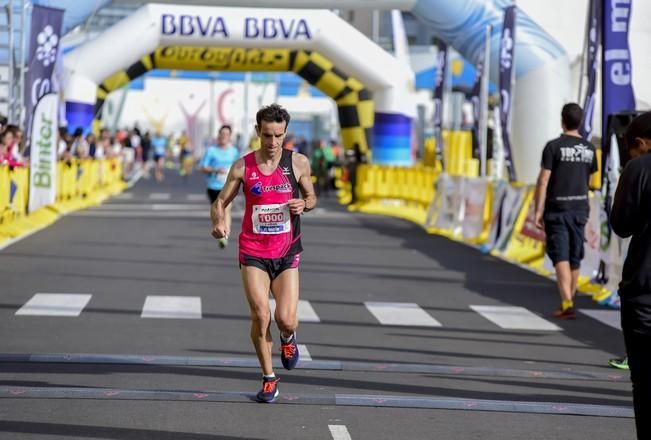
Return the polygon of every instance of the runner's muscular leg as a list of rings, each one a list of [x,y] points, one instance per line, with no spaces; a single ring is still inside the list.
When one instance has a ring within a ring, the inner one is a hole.
[[[299,275],[298,268],[291,268],[285,270],[275,279],[271,283],[271,290],[276,302],[275,318],[277,326],[284,336],[289,336],[295,331],[298,325],[297,311],[299,296]]]
[[[258,268],[250,266],[241,266],[241,272],[243,284],[250,310],[251,322],[251,328],[250,335],[256,351],[264,375],[269,375],[273,373],[272,360],[272,339],[270,331],[271,316],[268,297],[269,299],[270,282],[268,274],[264,271]]]

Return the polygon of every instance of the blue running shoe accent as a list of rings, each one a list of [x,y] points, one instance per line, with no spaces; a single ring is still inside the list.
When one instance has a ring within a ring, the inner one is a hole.
[[[257,397],[257,401],[264,403],[270,403],[274,401],[279,394],[278,386],[279,378],[263,378],[262,389],[258,392]]]
[[[289,370],[293,369],[297,365],[299,358],[299,350],[296,341],[296,334],[294,333],[291,340],[286,343],[281,343],[281,362],[285,369]]]

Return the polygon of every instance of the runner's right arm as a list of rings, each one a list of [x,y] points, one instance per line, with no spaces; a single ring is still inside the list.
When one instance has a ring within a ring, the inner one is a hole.
[[[225,216],[225,210],[237,194],[244,175],[244,159],[238,159],[230,169],[224,186],[220,191],[219,195],[215,202],[211,205],[211,219],[213,224],[213,228],[211,234],[216,239],[227,237],[230,232],[226,229]]]

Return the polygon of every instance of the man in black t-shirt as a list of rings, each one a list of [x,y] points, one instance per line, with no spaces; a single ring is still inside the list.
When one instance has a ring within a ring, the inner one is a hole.
[[[584,230],[589,214],[588,196],[590,175],[598,170],[594,145],[582,138],[578,132],[583,113],[581,107],[573,102],[564,106],[561,113],[563,133],[560,137],[548,142],[542,153],[541,169],[538,177],[535,195],[535,212],[536,226],[546,231],[546,251],[554,265],[561,302],[561,308],[553,314],[560,319],[572,319],[576,317],[573,301],[576,289],[581,261],[584,255]]]
[[[635,118],[626,130],[625,138],[629,154],[632,158],[626,165],[619,179],[610,216],[611,225],[615,233],[622,237],[632,237],[624,265],[619,290],[621,301],[621,321],[633,386],[633,395],[637,434],[639,440],[651,439],[651,373],[651,273],[651,112],[647,112]]]

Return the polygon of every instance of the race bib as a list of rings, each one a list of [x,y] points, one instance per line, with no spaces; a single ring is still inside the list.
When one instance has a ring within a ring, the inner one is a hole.
[[[268,204],[266,205],[253,205],[252,216],[253,232],[257,234],[281,234],[290,232],[290,213],[288,204]]]
[[[223,186],[226,182],[228,174],[228,170],[225,171],[227,172],[221,173],[215,173],[216,181]]]

